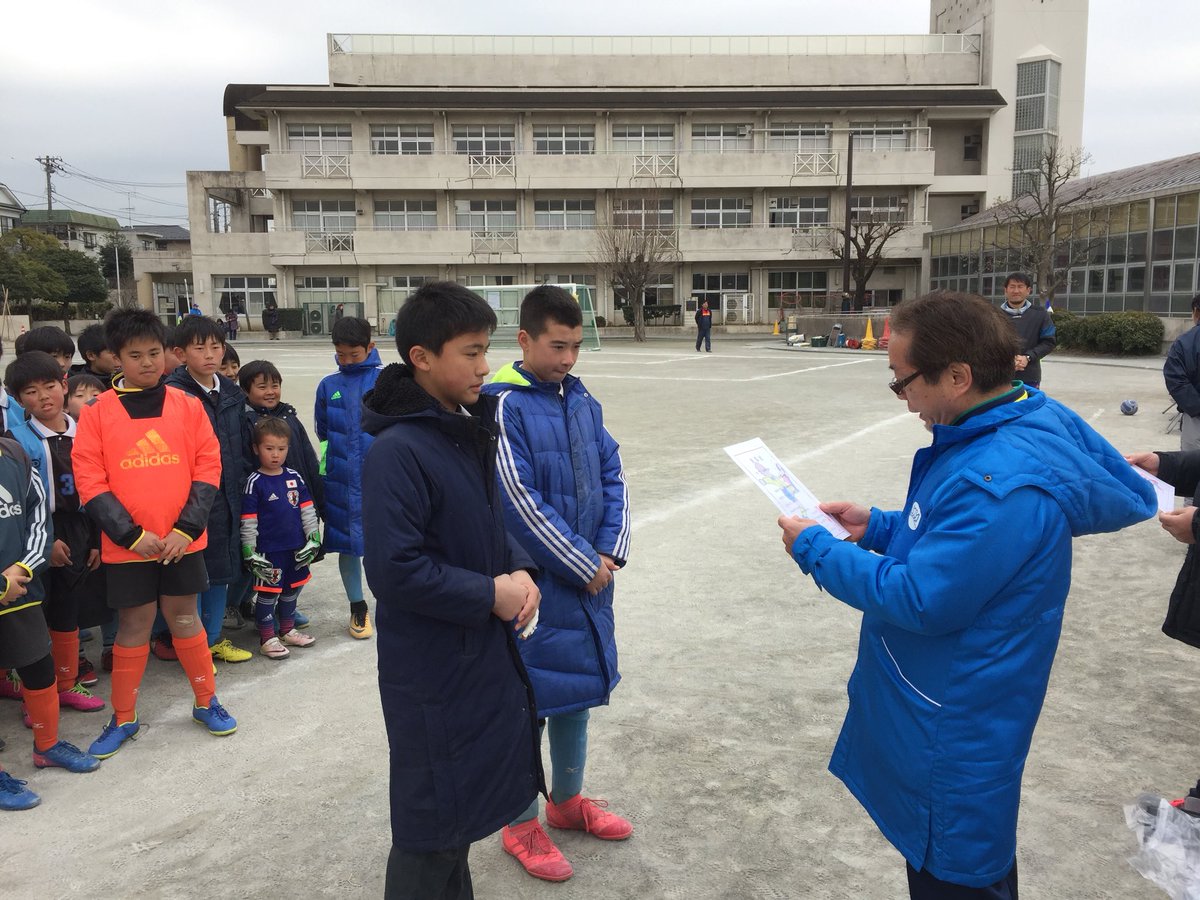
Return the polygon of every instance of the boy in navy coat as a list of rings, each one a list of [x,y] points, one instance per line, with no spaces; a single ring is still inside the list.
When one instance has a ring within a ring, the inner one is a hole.
[[[500,829],[530,803],[543,787],[533,693],[515,641],[531,632],[541,595],[532,578],[533,562],[506,533],[497,485],[495,399],[479,396],[487,371],[486,354],[496,315],[482,299],[457,283],[433,283],[412,294],[396,318],[397,347],[404,363],[387,366],[363,401],[362,424],[374,437],[363,470],[364,571],[375,598],[381,700],[390,746],[390,791],[393,846],[388,864],[385,897],[413,900],[468,900],[473,896],[467,858],[470,844]]]

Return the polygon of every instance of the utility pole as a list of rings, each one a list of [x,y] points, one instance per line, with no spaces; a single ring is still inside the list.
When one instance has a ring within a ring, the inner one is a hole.
[[[34,158],[43,166],[45,171],[46,187],[47,213],[52,212],[53,208],[52,203],[52,184],[51,182],[52,174],[57,171],[64,171],[61,165],[62,158],[46,155],[48,156]]]
[[[851,253],[852,248],[851,237],[852,218],[853,161],[855,135],[852,130],[848,135],[846,164],[845,235],[843,253],[843,270],[842,287],[843,293],[850,293]]]

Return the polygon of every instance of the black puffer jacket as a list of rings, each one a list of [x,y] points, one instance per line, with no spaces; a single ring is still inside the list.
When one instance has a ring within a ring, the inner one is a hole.
[[[1167,616],[1163,626],[1164,634],[1196,647],[1200,648],[1200,558],[1197,553],[1198,543],[1188,545],[1187,553],[1170,598]],[[1200,451],[1183,452],[1159,452],[1159,478],[1175,487],[1177,496],[1193,496],[1193,502],[1200,510]],[[1192,522],[1193,536],[1200,542],[1200,516],[1194,516]]]

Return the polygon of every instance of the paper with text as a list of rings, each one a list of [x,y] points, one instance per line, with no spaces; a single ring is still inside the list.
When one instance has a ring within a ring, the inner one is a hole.
[[[840,540],[850,535],[835,519],[820,510],[817,498],[775,455],[758,437],[751,440],[725,447],[725,451],[742,470],[774,503],[782,513],[815,520]]]

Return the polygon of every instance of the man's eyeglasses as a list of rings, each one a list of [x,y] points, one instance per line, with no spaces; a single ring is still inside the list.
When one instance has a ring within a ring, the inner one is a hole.
[[[888,385],[889,389],[898,396],[906,389],[909,384],[922,374],[919,370],[900,380],[893,379]]]

